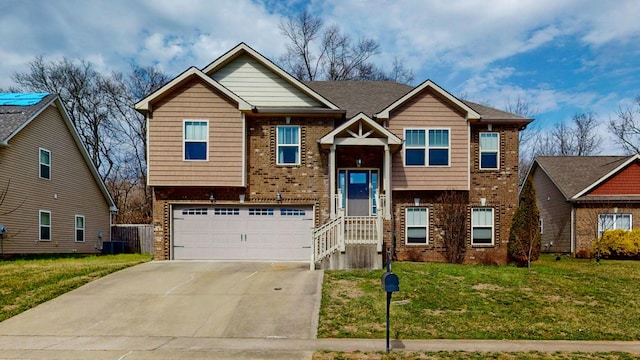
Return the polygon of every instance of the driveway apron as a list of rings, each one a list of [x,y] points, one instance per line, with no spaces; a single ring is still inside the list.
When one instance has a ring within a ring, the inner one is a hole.
[[[106,343],[115,341],[142,342],[134,346],[140,350],[160,347],[165,340],[179,338],[315,339],[321,294],[322,271],[309,271],[307,263],[258,263],[165,261],[145,263],[107,276],[0,323],[0,336],[36,343],[59,337],[101,339]]]

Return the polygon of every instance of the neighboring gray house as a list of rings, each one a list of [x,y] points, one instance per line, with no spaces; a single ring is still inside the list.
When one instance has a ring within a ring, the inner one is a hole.
[[[539,209],[543,252],[568,253],[583,257],[590,257],[592,253],[592,242],[606,229],[623,229],[628,230],[640,226],[640,155],[632,156],[544,156],[536,158],[529,172],[536,190],[537,204]]]
[[[102,245],[102,241],[110,241],[110,211],[117,211],[115,205],[83,145],[58,96],[54,94],[38,93],[17,94],[13,93],[0,93],[0,222],[7,230],[0,240],[0,255],[46,253],[95,253]]]

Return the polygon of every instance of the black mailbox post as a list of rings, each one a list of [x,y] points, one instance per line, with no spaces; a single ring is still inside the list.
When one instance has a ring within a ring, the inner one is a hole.
[[[390,305],[392,294],[399,291],[399,279],[397,275],[392,273],[391,266],[391,253],[390,248],[387,252],[387,271],[382,275],[381,282],[382,288],[386,293],[386,335],[386,352],[389,353],[390,351],[390,343],[389,339],[390,327]]]

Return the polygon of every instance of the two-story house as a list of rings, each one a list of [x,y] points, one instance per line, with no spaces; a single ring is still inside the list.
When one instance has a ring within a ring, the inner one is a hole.
[[[507,259],[508,228],[517,205],[518,157],[518,132],[532,120],[456,98],[429,79],[415,88],[393,82],[300,82],[243,42],[202,69],[190,68],[134,106],[148,118],[148,181],[154,192],[155,259],[201,259],[310,261],[312,265],[335,268],[380,267],[382,251],[390,248],[399,260],[444,261],[441,229],[436,198],[445,191],[458,192],[465,199],[468,223],[466,261],[476,262],[489,255],[503,264]]]
[[[104,242],[110,240],[111,213],[117,209],[80,139],[58,95],[43,93],[0,93],[0,223],[6,230],[0,237],[0,255],[19,254],[64,253],[90,254],[99,252]]]

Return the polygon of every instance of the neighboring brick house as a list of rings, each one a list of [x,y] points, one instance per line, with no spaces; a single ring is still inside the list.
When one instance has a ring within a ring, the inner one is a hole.
[[[0,93],[0,223],[6,227],[6,231],[0,239],[0,255],[18,254],[65,253],[89,254],[99,252],[103,241],[110,241],[110,212],[117,209],[80,139],[58,96],[54,94],[38,93]]]
[[[593,253],[593,243],[606,229],[620,229],[629,230],[640,226],[640,155],[631,156],[545,156],[536,158],[529,172],[536,190],[537,204],[539,209],[543,252],[564,253],[571,254],[581,257],[591,257]]]
[[[392,82],[300,82],[243,42],[201,70],[192,67],[134,106],[148,118],[148,180],[154,195],[155,259],[299,260],[330,268],[381,267],[381,250],[391,247],[399,260],[444,261],[436,197],[446,190],[458,192],[466,199],[468,232],[466,261],[476,262],[488,256],[504,264],[511,218],[517,206],[518,156],[518,132],[532,120],[458,99],[428,79],[416,88]]]

